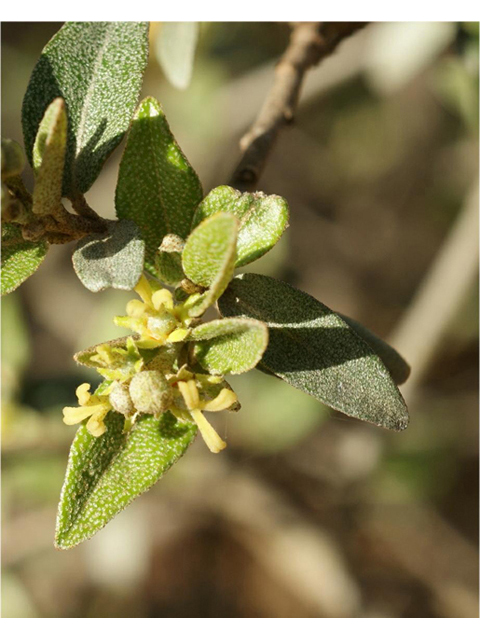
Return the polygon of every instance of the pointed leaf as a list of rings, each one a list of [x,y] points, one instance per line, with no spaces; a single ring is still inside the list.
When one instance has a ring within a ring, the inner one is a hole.
[[[39,60],[33,71],[24,99],[22,111],[22,120],[26,151],[31,164],[34,144],[40,122],[49,104],[57,97],[63,97],[67,107],[69,126],[63,188],[63,194],[72,197],[76,191],[86,192],[96,179],[105,161],[120,142],[127,129],[138,99],[148,52],[148,22],[67,22],[45,47]]]
[[[381,360],[363,340],[333,311],[307,294],[272,278],[255,274],[244,274],[234,279],[219,302],[220,312],[226,316],[249,316],[265,322],[269,328],[269,344],[259,366],[333,408],[353,417],[395,430],[402,430],[408,425],[408,412],[402,397]]]
[[[149,97],[142,101],[132,123],[123,157],[121,162],[116,193],[116,209],[118,218],[127,218],[135,221],[139,227],[146,244],[146,268],[155,276],[154,256],[165,235],[172,233],[185,239],[189,233],[195,209],[202,197],[202,188],[198,177],[179,147],[172,134],[161,106],[154,98]]]
[[[65,104],[62,98],[56,98],[47,109],[39,127],[33,150],[33,166],[36,176],[33,194],[33,203],[32,207],[33,213],[41,216],[53,214],[61,205],[63,175],[67,135],[67,120]]]
[[[171,84],[178,89],[185,89],[189,86],[192,74],[195,51],[198,39],[199,23],[193,22],[165,22],[161,24],[160,33],[156,45],[156,50],[157,58]]]
[[[411,369],[407,362],[403,358],[396,350],[360,323],[342,314],[338,315],[367,343],[380,358],[387,368],[392,378],[397,385],[403,384],[408,379]]]
[[[130,290],[134,288],[143,272],[145,246],[135,222],[124,220],[116,222],[107,222],[107,232],[100,234],[93,234],[84,238],[78,242],[72,257],[75,272],[84,286],[91,291],[96,292],[112,287],[117,289]]]
[[[185,245],[182,256],[182,263],[184,272],[189,279],[200,286],[208,287],[207,291],[196,299],[190,310],[190,316],[200,316],[209,306],[213,304],[224,291],[232,277],[235,265],[238,221],[232,214],[220,212],[204,221],[192,231]]]
[[[91,537],[139,495],[149,489],[184,453],[193,440],[197,429],[194,424],[179,422],[169,411],[157,419],[150,416],[142,416],[128,433],[123,433],[124,417],[111,411],[106,418],[107,429],[104,435],[97,438],[91,435],[84,426],[79,428],[72,445],[58,511],[55,543],[58,548],[68,549]]]
[[[256,366],[260,360],[268,344],[268,330],[266,325],[262,322],[248,318],[231,318],[216,320],[200,325],[192,330],[188,340],[197,341],[194,348],[195,357],[204,369],[214,374],[239,374],[249,370]]]
[[[229,212],[235,215],[240,222],[237,244],[237,254],[236,267],[243,266],[261,257],[272,248],[278,241],[288,225],[289,212],[288,205],[285,199],[276,195],[267,196],[261,192],[251,193],[242,193],[228,186],[221,186],[212,190],[199,205],[196,211],[193,226],[197,225],[203,220],[220,211]]]
[[[46,254],[48,246],[46,242],[42,241],[36,242],[30,242],[23,239],[20,227],[7,223],[2,223],[1,277],[1,295],[7,294],[13,291],[29,277],[35,272],[42,262]]]

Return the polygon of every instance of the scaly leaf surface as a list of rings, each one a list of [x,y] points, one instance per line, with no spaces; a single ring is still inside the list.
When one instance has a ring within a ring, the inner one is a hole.
[[[152,274],[156,275],[154,262],[155,254],[166,234],[175,234],[184,239],[189,235],[194,212],[202,197],[202,187],[197,175],[187,160],[173,136],[161,106],[154,98],[149,97],[142,101],[136,113],[129,132],[126,146],[120,167],[116,193],[116,211],[119,218],[133,220],[139,227],[146,244],[146,267]]]
[[[23,101],[22,120],[26,152],[31,164],[34,145],[40,123],[47,108],[55,98],[62,97],[66,104],[68,119],[68,137],[63,184],[63,195],[71,197],[77,192],[85,193],[93,184],[107,158],[121,141],[127,129],[138,100],[148,53],[148,22],[67,22],[48,43],[34,69]]]
[[[223,316],[243,316],[255,318],[266,323],[269,329],[269,344],[259,366],[261,370],[271,373],[316,398],[325,404],[350,416],[394,430],[402,430],[408,425],[408,412],[404,401],[384,364],[364,340],[337,314],[311,296],[287,284],[266,276],[254,274],[243,274],[233,280],[219,302],[219,308]]]
[[[192,330],[189,339],[196,341],[194,352],[196,358],[203,368],[213,374],[239,374],[254,368],[260,360],[268,344],[268,330],[266,325],[262,322],[248,318],[225,318],[202,324]]]
[[[261,192],[251,193],[243,193],[228,186],[220,186],[210,191],[198,207],[194,216],[193,226],[197,225],[202,221],[220,211],[232,213],[239,219],[240,225],[238,234],[236,267],[241,267],[261,257],[277,243],[288,225],[289,213],[288,205],[285,199],[276,195],[268,196]]]
[[[142,416],[128,433],[123,432],[124,417],[111,411],[106,418],[107,430],[101,437],[93,437],[83,425],[78,430],[72,445],[58,510],[55,543],[60,549],[68,549],[90,538],[139,495],[149,489],[184,453],[196,435],[197,427],[193,423],[179,422],[169,411],[157,419],[150,416]]]

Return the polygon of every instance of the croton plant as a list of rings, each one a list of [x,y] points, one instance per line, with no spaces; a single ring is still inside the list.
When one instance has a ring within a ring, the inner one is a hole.
[[[32,194],[26,189],[21,178],[24,162],[22,147],[12,140],[2,140],[2,295],[13,291],[41,265],[51,244],[75,241],[72,266],[84,286],[94,293],[109,287],[136,292],[123,314],[113,321],[130,332],[129,336],[89,347],[73,356],[79,365],[96,369],[103,381],[93,391],[87,382],[77,388],[77,405],[63,408],[63,422],[78,428],[72,444],[58,511],[55,545],[65,550],[91,537],[131,501],[154,484],[184,454],[199,432],[210,452],[219,453],[227,446],[208,420],[208,413],[241,409],[234,387],[234,377],[255,368],[278,379],[280,393],[283,380],[343,414],[397,431],[407,427],[408,411],[397,386],[407,378],[410,368],[394,349],[356,322],[337,313],[304,292],[269,276],[237,272],[273,248],[288,226],[289,206],[282,196],[240,192],[229,186],[218,186],[204,196],[200,180],[173,136],[160,103],[151,96],[138,103],[148,50],[148,23],[66,23],[45,47],[33,71],[23,102],[22,118],[25,152],[36,176]],[[97,178],[105,161],[126,135],[126,142],[119,170],[115,198],[116,220],[106,220],[90,208],[84,196]],[[204,313],[213,306],[218,317],[205,321]]]

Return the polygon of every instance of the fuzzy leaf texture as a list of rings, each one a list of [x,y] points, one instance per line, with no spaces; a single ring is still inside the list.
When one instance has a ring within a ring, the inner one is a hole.
[[[130,219],[136,222],[146,243],[146,267],[152,275],[156,275],[154,261],[155,254],[165,235],[174,233],[184,239],[188,236],[195,209],[202,198],[202,188],[198,177],[179,147],[172,134],[161,106],[154,98],[149,97],[143,100],[136,113],[131,126],[120,167],[115,199],[117,215],[121,219]]]
[[[48,43],[34,69],[23,101],[22,121],[26,151],[31,164],[34,144],[39,125],[47,108],[56,97],[63,97],[66,103],[69,127],[63,186],[63,195],[71,197],[77,192],[86,193],[96,179],[105,161],[123,138],[135,109],[138,99],[148,55],[148,22],[67,22]]]
[[[199,205],[195,214],[194,227],[203,220],[220,211],[232,213],[239,219],[240,225],[238,234],[236,267],[241,267],[261,257],[277,243],[288,225],[289,211],[287,201],[282,197],[275,195],[267,196],[261,192],[251,193],[243,193],[228,186],[221,186],[212,190]]]
[[[156,44],[156,55],[169,81],[178,89],[184,90],[189,86],[192,74],[196,46],[198,39],[199,23],[193,22],[163,22],[160,27],[160,32]]]
[[[398,431],[406,428],[408,421],[408,412],[404,401],[384,364],[374,352],[340,316],[309,295],[272,278],[255,274],[244,274],[234,279],[218,303],[223,316],[248,316],[265,322],[269,328],[269,344],[259,366],[264,371],[273,374],[331,407],[348,415],[377,425]]]
[[[350,318],[342,314],[338,315],[367,343],[380,358],[387,368],[392,378],[397,385],[401,385],[408,379],[411,370],[409,365],[399,353],[392,347],[367,328],[357,321]]]
[[[37,270],[44,258],[46,254],[48,246],[45,241],[33,242],[25,241],[22,236],[20,227],[7,223],[2,223],[1,272],[1,295],[7,294],[13,291]]]
[[[203,368],[213,374],[240,374],[254,368],[260,360],[268,344],[268,327],[262,322],[247,318],[227,318],[204,323],[193,329],[189,339],[196,341],[194,348],[194,355]]]
[[[40,124],[33,149],[33,166],[35,174],[35,182],[32,209],[34,213],[40,216],[53,214],[61,206],[63,174],[67,137],[67,120],[65,104],[62,98],[57,98],[48,107]]]
[[[107,232],[100,234],[93,234],[84,238],[77,243],[72,259],[75,272],[84,286],[91,291],[96,292],[112,287],[117,289],[130,290],[134,288],[143,272],[145,245],[134,222],[127,220],[107,223],[108,228]]]
[[[233,214],[220,212],[207,219],[194,229],[186,241],[182,256],[183,271],[190,280],[196,284],[207,288],[207,291],[196,299],[190,310],[190,315],[199,316],[220,297],[232,278],[235,266],[238,222]]]
[[[68,549],[90,538],[139,495],[149,489],[184,453],[196,435],[197,427],[191,423],[180,423],[169,411],[157,419],[150,416],[142,416],[128,433],[123,433],[124,416],[111,412],[106,418],[107,432],[98,438],[91,435],[83,425],[79,428],[72,445],[58,510],[55,543],[60,549]]]

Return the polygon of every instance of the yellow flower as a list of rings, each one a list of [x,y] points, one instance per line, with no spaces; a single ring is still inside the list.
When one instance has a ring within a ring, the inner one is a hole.
[[[154,289],[146,277],[142,275],[135,289],[141,300],[131,300],[126,307],[127,316],[116,317],[114,320],[117,325],[128,328],[140,335],[140,339],[136,344],[141,348],[148,349],[155,348],[169,342],[178,342],[183,341],[189,332],[187,324],[192,321],[184,317],[182,304],[175,306],[171,292],[166,289]]]
[[[90,384],[84,383],[77,388],[76,393],[80,407],[65,407],[63,410],[63,422],[68,425],[75,425],[80,423],[87,418],[89,419],[86,425],[87,429],[93,436],[97,437],[103,434],[106,429],[104,422],[105,417],[112,408],[107,396],[96,396],[89,393]]]
[[[201,401],[195,379],[179,380],[178,387],[186,405],[188,412],[196,423],[204,440],[211,452],[218,453],[226,447],[226,443],[222,440],[213,427],[203,415],[202,410],[215,412],[227,409],[232,405],[237,402],[237,396],[231,389],[223,388],[214,400]],[[177,413],[177,410],[171,408],[172,413]],[[181,409],[179,413],[184,413]]]

